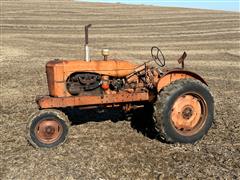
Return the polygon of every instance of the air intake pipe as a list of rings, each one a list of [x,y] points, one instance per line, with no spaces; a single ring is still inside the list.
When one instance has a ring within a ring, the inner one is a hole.
[[[90,53],[88,43],[88,30],[91,26],[91,24],[89,24],[85,26],[85,60],[86,62],[90,62]]]

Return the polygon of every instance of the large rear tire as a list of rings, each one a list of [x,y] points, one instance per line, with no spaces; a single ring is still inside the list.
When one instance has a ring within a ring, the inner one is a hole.
[[[156,127],[159,132],[161,137],[167,142],[173,143],[177,142],[184,143],[193,143],[199,140],[207,133],[213,122],[214,114],[214,102],[211,93],[206,85],[197,80],[188,78],[190,79],[184,79],[178,80],[173,82],[162,90],[159,94],[157,99],[154,105],[154,118],[156,123]]]
[[[50,148],[58,146],[62,144],[66,141],[68,135],[69,129],[69,122],[67,116],[62,112],[58,110],[53,109],[49,109],[47,110],[41,110],[34,114],[29,118],[29,122],[27,126],[27,138],[31,145],[32,145],[37,148]]]

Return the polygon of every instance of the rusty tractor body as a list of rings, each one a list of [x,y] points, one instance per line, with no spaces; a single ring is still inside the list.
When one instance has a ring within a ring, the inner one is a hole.
[[[68,118],[61,110],[68,108],[103,107],[108,108],[121,107],[126,113],[138,108],[144,108],[145,106],[152,107],[151,113],[154,120],[155,127],[159,134],[159,136],[167,142],[193,143],[202,138],[211,126],[213,119],[214,106],[213,105],[213,98],[204,79],[195,73],[184,69],[184,60],[187,56],[185,51],[178,61],[183,66],[180,68],[168,69],[163,67],[165,64],[165,59],[161,51],[158,47],[152,47],[151,52],[153,59],[140,65],[128,61],[108,59],[109,53],[107,48],[102,50],[103,60],[90,60],[88,41],[88,29],[91,25],[85,27],[86,38],[85,49],[85,60],[55,60],[47,62],[46,69],[49,94],[45,96],[38,96],[36,100],[40,110],[30,118],[28,126],[28,139],[33,146],[50,148],[61,144],[66,140],[68,132]],[[148,65],[153,61],[156,61],[157,67]]]

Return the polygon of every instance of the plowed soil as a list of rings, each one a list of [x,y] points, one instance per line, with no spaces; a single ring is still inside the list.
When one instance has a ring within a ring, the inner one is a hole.
[[[0,179],[162,179],[194,179],[210,179],[215,178],[224,179],[238,179],[240,175],[240,55],[240,14],[232,12],[160,7],[136,5],[85,3],[70,1],[5,1],[1,2],[1,39],[0,78],[1,82],[0,127]],[[29,116],[36,111],[35,96],[47,94],[47,87],[45,71],[45,62],[56,58],[65,59],[82,59],[84,38],[83,26],[89,23],[93,24],[90,34],[91,59],[101,59],[100,51],[101,47],[109,47],[111,51],[111,58],[124,59],[140,63],[150,59],[150,49],[152,45],[160,46],[166,57],[168,67],[179,66],[176,60],[185,50],[188,54],[186,61],[186,68],[199,73],[207,81],[215,99],[215,124],[204,138],[194,145],[172,144],[167,144],[154,139],[144,133],[144,130],[126,120],[114,121],[115,115],[109,117],[101,113],[84,113],[78,117],[79,124],[71,126],[69,138],[65,144],[59,147],[48,150],[34,149],[25,139],[25,129]]]

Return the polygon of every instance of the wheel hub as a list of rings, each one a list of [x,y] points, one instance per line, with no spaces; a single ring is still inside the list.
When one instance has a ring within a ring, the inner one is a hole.
[[[193,114],[193,109],[191,107],[187,107],[183,110],[182,115],[182,116],[185,120],[189,120],[190,118]]]
[[[52,126],[47,126],[45,129],[46,135],[49,135],[50,136],[54,134],[55,130]]]
[[[172,108],[171,117],[171,119],[174,125],[178,130],[185,131],[189,131],[193,129],[198,124],[201,119],[202,109],[201,110],[201,105],[197,98],[191,95],[186,95],[179,97],[175,102]]]

